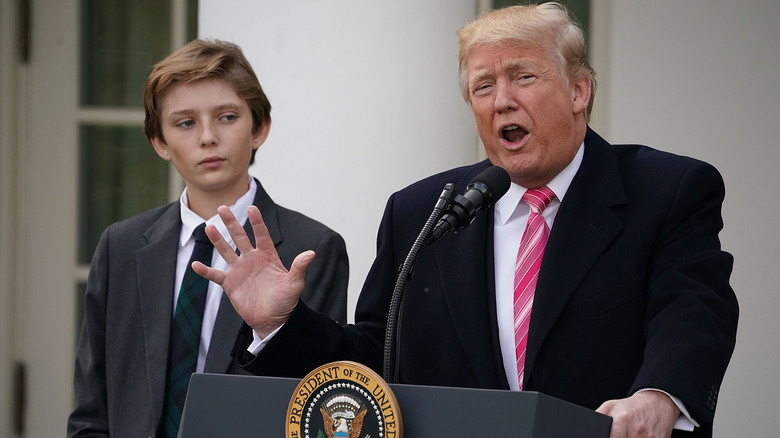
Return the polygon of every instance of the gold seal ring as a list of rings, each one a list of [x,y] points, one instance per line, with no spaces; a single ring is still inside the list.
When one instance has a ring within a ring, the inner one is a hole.
[[[340,361],[326,364],[315,369],[302,379],[292,396],[287,411],[285,434],[286,438],[363,438],[368,436],[383,438],[402,438],[402,420],[397,401],[389,385],[373,370],[359,363],[348,361]]]

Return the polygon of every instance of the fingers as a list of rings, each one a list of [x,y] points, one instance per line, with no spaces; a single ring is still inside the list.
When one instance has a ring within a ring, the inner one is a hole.
[[[252,227],[255,238],[255,244],[257,249],[264,250],[275,249],[275,246],[271,238],[261,213],[257,207],[251,204],[247,211],[249,221]]]
[[[219,207],[217,211],[228,231],[235,245],[237,250],[243,253],[251,251],[253,247],[245,231],[228,207],[223,205]],[[223,258],[230,263],[229,259],[223,255]],[[216,243],[212,240],[215,244],[215,248],[217,248]],[[219,252],[222,256],[222,251]]]
[[[215,225],[211,224],[206,226],[205,231],[209,239],[222,257],[228,264],[233,263],[238,257],[235,251],[232,247],[223,237]]]
[[[242,225],[228,207],[224,206],[220,206],[217,211],[231,238],[236,250],[242,253],[247,253],[256,247],[262,250],[273,249],[275,252],[275,247],[259,210],[256,206],[252,205],[247,210],[249,220],[254,232],[256,241],[254,247]],[[237,255],[232,247],[224,238],[214,225],[210,225],[206,227],[206,233],[212,243],[217,250],[226,262],[230,264],[237,260]]]
[[[613,400],[609,400],[600,405],[596,410],[596,412],[601,413],[606,415],[610,415],[613,405],[614,407],[615,401]]]
[[[597,412],[614,418],[610,432],[609,438],[627,438],[627,433],[625,429],[625,424],[615,419],[616,416],[613,411],[617,403],[613,400],[610,400],[605,402],[595,410]]]
[[[666,394],[658,391],[649,390],[636,393],[630,397],[618,400],[609,400],[604,403],[595,411],[613,417],[613,422],[609,438],[644,437],[652,438],[659,437],[670,437],[675,421],[679,415],[679,411],[674,403]]]
[[[194,261],[192,265],[193,271],[199,275],[221,286],[222,286],[226,277],[226,272],[221,270],[205,266],[204,264],[198,261]]]

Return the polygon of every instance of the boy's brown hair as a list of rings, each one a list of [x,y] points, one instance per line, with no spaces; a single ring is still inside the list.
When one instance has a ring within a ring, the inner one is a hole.
[[[256,133],[263,124],[270,122],[271,105],[261,86],[257,77],[239,46],[225,41],[196,39],[177,50],[155,65],[146,82],[144,93],[145,121],[145,136],[150,140],[155,137],[165,142],[160,121],[159,102],[164,93],[179,83],[189,83],[208,78],[217,78],[231,83],[237,94],[246,101],[252,113],[253,123],[252,133]],[[250,165],[254,162],[256,150],[251,155]]]

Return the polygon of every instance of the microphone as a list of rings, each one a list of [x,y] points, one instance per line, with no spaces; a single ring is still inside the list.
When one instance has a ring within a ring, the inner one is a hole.
[[[429,217],[400,268],[391,299],[386,328],[383,361],[383,378],[389,383],[396,383],[396,370],[398,350],[396,335],[400,319],[401,305],[406,285],[410,278],[413,266],[416,261],[423,246],[431,243],[453,228],[464,228],[472,222],[477,210],[488,207],[507,192],[511,184],[509,174],[501,167],[491,166],[472,179],[463,195],[454,195],[454,183],[447,183],[438,199],[433,211]]]
[[[448,210],[437,223],[426,242],[430,244],[454,228],[464,228],[472,222],[478,210],[489,207],[509,190],[511,181],[507,172],[499,166],[491,166],[483,171],[471,180],[467,187],[466,192],[462,195],[456,195],[450,204]]]

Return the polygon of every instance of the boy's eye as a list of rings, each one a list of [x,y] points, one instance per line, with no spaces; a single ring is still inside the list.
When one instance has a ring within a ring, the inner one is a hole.
[[[192,120],[185,120],[180,122],[175,126],[182,127],[190,127],[194,125],[194,121]]]
[[[237,115],[233,114],[228,114],[223,116],[223,119],[227,121],[232,121],[237,119],[238,117]]]

